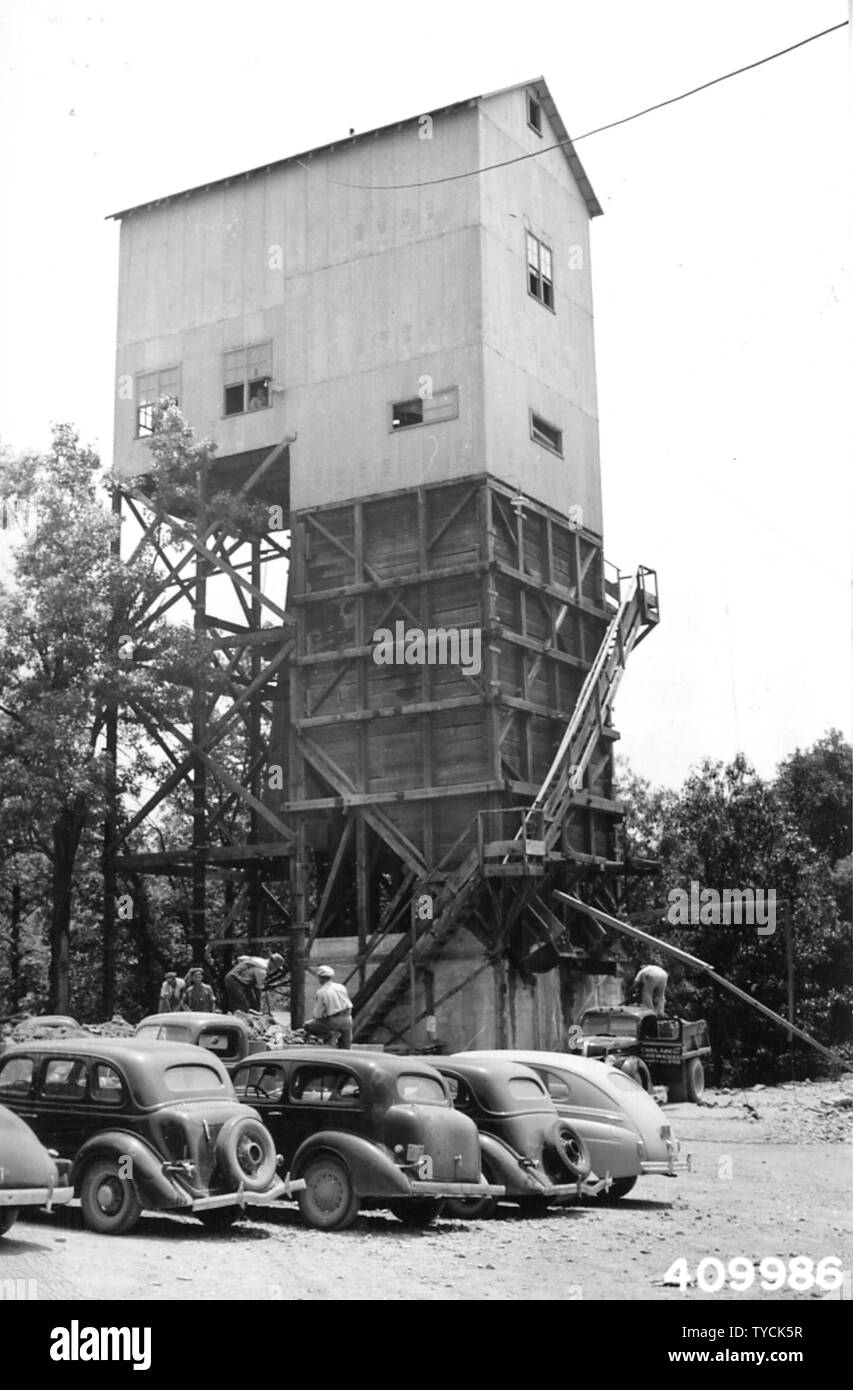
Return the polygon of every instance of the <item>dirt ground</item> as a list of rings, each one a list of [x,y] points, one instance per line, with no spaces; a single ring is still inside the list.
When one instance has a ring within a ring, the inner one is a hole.
[[[295,1206],[281,1206],[222,1235],[205,1232],[193,1218],[145,1215],[133,1233],[121,1238],[100,1237],[83,1229],[79,1209],[28,1215],[0,1244],[0,1280],[27,1280],[25,1296],[46,1300],[114,1299],[389,1300],[660,1300],[850,1298],[853,1261],[853,1075],[842,1080],[708,1094],[704,1105],[683,1104],[664,1107],[685,1152],[693,1154],[693,1172],[674,1179],[642,1177],[630,1197],[609,1208],[572,1204],[531,1220],[507,1205],[489,1222],[438,1221],[429,1231],[410,1232],[385,1212],[364,1214],[347,1233],[328,1234],[305,1228]],[[683,1256],[694,1279],[698,1262],[712,1256],[725,1263],[737,1255],[750,1259],[837,1256],[847,1275],[845,1287],[831,1295],[819,1290],[766,1292],[756,1283],[747,1291],[665,1287],[662,1279],[674,1260]]]

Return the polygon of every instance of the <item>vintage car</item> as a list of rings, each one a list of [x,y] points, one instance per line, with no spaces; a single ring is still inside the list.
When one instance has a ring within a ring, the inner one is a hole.
[[[142,1019],[136,1026],[133,1036],[146,1041],[184,1042],[202,1047],[216,1055],[230,1073],[236,1064],[247,1056],[262,1050],[262,1044],[255,1039],[243,1019],[230,1014],[180,1011],[155,1014]]]
[[[49,1212],[53,1206],[68,1203],[74,1194],[68,1180],[68,1164],[53,1157],[42,1145],[26,1123],[6,1107],[0,1105],[0,1237],[11,1229],[22,1207],[45,1207]]]
[[[673,1176],[689,1167],[689,1161],[678,1158],[680,1149],[668,1120],[653,1098],[632,1078],[609,1064],[565,1053],[512,1049],[460,1053],[466,1059],[511,1059],[532,1068],[544,1082],[560,1116],[576,1127],[589,1149],[593,1170],[606,1184],[595,1200],[609,1202],[629,1194],[641,1174]]]
[[[305,1180],[298,1202],[308,1224],[324,1230],[343,1230],[352,1224],[361,1208],[388,1208],[405,1224],[424,1227],[439,1215],[444,1198],[502,1197],[503,1185],[487,1184],[481,1173],[480,1145],[476,1126],[470,1118],[454,1110],[446,1083],[430,1065],[413,1058],[308,1046],[263,1053],[247,1059],[234,1071],[234,1090],[260,1113],[294,1178]]]
[[[666,1087],[669,1102],[700,1101],[706,1088],[704,1067],[711,1055],[709,1029],[706,1020],[689,1021],[674,1017],[659,1017],[654,1010],[638,1006],[624,1005],[616,1008],[587,1010],[580,1019],[582,1034],[571,1049],[583,1056],[607,1060],[636,1079],[649,1092],[654,1084]]]
[[[236,1220],[246,1205],[268,1205],[300,1186],[278,1179],[276,1148],[256,1112],[236,1099],[228,1074],[218,1059],[192,1045],[152,1043],[136,1039],[93,1038],[19,1043],[0,1056],[0,1102],[30,1124],[41,1141],[71,1163],[70,1182],[80,1199],[85,1224],[99,1233],[120,1234],[132,1229],[144,1208],[197,1214],[204,1225],[221,1228]]]
[[[463,1054],[452,1058],[436,1057],[430,1060],[448,1084],[455,1108],[472,1119],[479,1128],[483,1173],[487,1180],[504,1186],[507,1199],[529,1215],[540,1215],[555,1202],[582,1195],[585,1182],[590,1182],[591,1166],[589,1151],[576,1130],[559,1116],[543,1082],[531,1069],[511,1061],[471,1061]],[[499,1199],[486,1196],[467,1200],[451,1199],[445,1203],[445,1213],[470,1219],[492,1216]],[[592,1178],[594,1192],[602,1186]]]

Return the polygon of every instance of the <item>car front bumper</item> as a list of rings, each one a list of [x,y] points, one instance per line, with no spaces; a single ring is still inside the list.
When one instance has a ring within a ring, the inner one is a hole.
[[[55,1186],[57,1187],[10,1188],[0,1189],[0,1207],[13,1207],[17,1208],[27,1206],[45,1207],[49,1212],[54,1205],[64,1205],[74,1198],[74,1188],[67,1186]]]

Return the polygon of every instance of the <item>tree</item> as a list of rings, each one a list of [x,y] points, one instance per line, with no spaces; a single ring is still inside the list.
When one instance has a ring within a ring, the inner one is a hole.
[[[853,831],[853,751],[836,728],[831,730],[806,751],[797,750],[781,764],[778,770],[777,788],[784,805],[818,852],[834,864],[850,854]]]
[[[0,732],[4,777],[3,814],[21,826],[20,849],[42,852],[51,867],[49,999],[53,1011],[69,1011],[68,968],[75,864],[85,834],[94,841],[105,814],[105,795],[115,774],[119,795],[147,765],[151,753],[141,736],[127,738],[124,766],[114,769],[103,739],[110,707],[142,698],[169,705],[177,716],[186,693],[164,681],[163,667],[191,662],[192,637],[162,620],[147,628],[145,636],[159,656],[159,669],[130,661],[122,638],[140,625],[160,584],[144,546],[131,564],[122,563],[117,551],[117,521],[107,509],[98,486],[99,460],[68,424],[55,427],[50,452],[7,463],[2,482],[2,494],[25,500],[37,515],[37,527],[15,555],[13,582],[0,590]]]
[[[787,951],[784,912],[790,910],[795,990],[795,1021],[830,1046],[843,1041],[851,1003],[851,957],[849,923],[843,916],[843,865],[834,866],[806,831],[810,826],[831,850],[835,842],[827,788],[831,788],[841,815],[844,804],[837,776],[828,776],[821,754],[819,775],[797,761],[797,815],[792,814],[790,784],[784,763],[776,783],[760,779],[741,754],[728,765],[707,759],[688,778],[678,794],[665,794],[634,778],[628,785],[629,801],[637,804],[637,832],[628,826],[628,848],[660,858],[661,872],[653,897],[665,909],[673,888],[688,892],[691,886],[761,890],[790,905],[777,913],[775,932],[759,936],[755,926],[696,923],[679,927],[665,920],[649,930],[710,964],[720,974],[784,1016],[787,1009]],[[708,1016],[715,1039],[720,1079],[743,1081],[814,1069],[813,1055],[798,1044],[789,1047],[784,1032],[711,983],[706,976],[669,958],[670,994],[674,1010],[686,1017]],[[843,766],[844,751],[830,737],[817,747],[831,746],[831,769]],[[641,963],[642,948],[631,948],[632,968]]]

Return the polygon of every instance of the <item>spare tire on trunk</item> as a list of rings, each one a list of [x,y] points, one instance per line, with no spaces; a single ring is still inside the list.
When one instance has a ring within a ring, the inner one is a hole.
[[[591,1170],[591,1157],[586,1143],[565,1120],[559,1120],[551,1132],[550,1141],[570,1179],[581,1181],[587,1177]]]
[[[271,1134],[259,1120],[249,1116],[241,1116],[229,1121],[220,1132],[216,1141],[216,1160],[219,1168],[227,1184],[237,1187],[242,1184],[246,1190],[258,1192],[267,1190],[275,1177],[277,1164],[275,1149]]]

